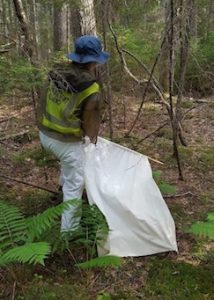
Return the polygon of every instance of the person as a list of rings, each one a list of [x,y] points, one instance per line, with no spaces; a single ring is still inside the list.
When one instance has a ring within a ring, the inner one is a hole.
[[[83,161],[84,157],[84,141],[96,144],[100,123],[101,102],[100,97],[100,87],[96,80],[95,73],[95,68],[101,64],[106,63],[110,54],[102,50],[101,41],[97,37],[89,35],[85,35],[76,39],[75,44],[75,51],[67,55],[69,62],[55,65],[48,75],[48,84],[41,100],[39,119],[38,123],[40,140],[44,148],[52,153],[58,158],[61,168],[60,183],[63,193],[63,201],[74,199],[81,199],[84,187]],[[78,208],[77,204],[68,208],[62,215],[61,224],[61,231],[69,231],[77,227],[81,217],[75,217]]]

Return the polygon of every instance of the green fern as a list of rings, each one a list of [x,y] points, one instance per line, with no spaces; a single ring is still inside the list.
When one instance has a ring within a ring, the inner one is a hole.
[[[101,257],[95,258],[85,262],[76,264],[74,265],[77,266],[83,269],[99,268],[103,268],[111,266],[116,267],[121,266],[122,262],[122,260],[120,257],[114,256],[105,256]]]
[[[190,230],[187,231],[190,232],[196,235],[207,237],[214,240],[214,213],[210,213],[209,215],[208,213],[207,221],[203,222],[196,223],[191,226]]]
[[[102,245],[104,238],[107,234],[109,230],[107,223],[105,218],[96,205],[89,206],[88,204],[83,204],[82,209],[82,217],[80,225],[82,225],[74,232],[72,232],[72,242],[73,244],[82,245],[84,246],[87,252],[87,256],[91,258],[93,257],[96,252],[96,246]]]
[[[48,243],[44,242],[38,242],[36,243],[27,243],[21,246],[12,248],[12,249],[1,255],[0,262],[0,266],[3,265],[1,266],[7,265],[7,264],[16,262],[34,264],[39,263],[43,265],[44,265],[44,260],[48,255],[51,251],[50,245]]]
[[[58,205],[54,207],[49,208],[42,213],[39,214],[35,216],[27,218],[26,220],[26,224],[30,241],[35,240],[33,239],[37,238],[41,237],[41,235],[55,224],[57,220],[65,210],[69,208],[69,206],[74,205],[80,204],[80,200],[76,199],[72,199],[72,200],[67,201]]]
[[[27,230],[24,218],[19,209],[13,206],[11,206],[1,201],[0,202],[0,250],[1,252],[7,250],[8,248],[16,246],[20,241],[24,241],[26,238],[26,234]]]
[[[24,219],[24,217],[18,208],[0,201],[0,265],[6,265],[13,262],[30,263],[37,263],[44,264],[44,260],[50,252],[50,244],[44,239],[37,242],[35,239],[41,239],[43,233],[51,228],[53,228],[62,212],[70,206],[76,204],[78,200],[74,199],[48,209],[42,213],[36,216]]]
[[[83,245],[87,252],[87,259],[93,257],[96,252],[96,245],[101,245],[108,231],[108,227],[105,218],[96,206],[83,205],[82,214],[81,226],[76,229],[71,231],[66,238],[60,234],[60,231],[58,227],[59,219],[64,210],[73,205],[79,205],[81,200],[75,199],[61,204],[55,207],[49,208],[44,212],[32,217],[25,218],[19,210],[20,209],[0,201],[0,265],[4,266],[5,265],[16,262],[33,264],[37,263],[44,264],[44,259],[49,255],[50,251],[55,251],[60,248],[62,250],[74,245]],[[96,266],[96,263],[101,266],[113,265],[117,265],[117,261],[113,261],[112,257],[100,258],[90,264]]]

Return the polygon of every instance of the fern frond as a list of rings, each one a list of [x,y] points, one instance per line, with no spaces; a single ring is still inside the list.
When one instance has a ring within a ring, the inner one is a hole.
[[[26,220],[26,224],[28,231],[29,240],[31,241],[35,239],[35,238],[39,238],[45,231],[49,229],[56,223],[59,216],[67,209],[72,205],[76,205],[81,201],[77,199],[73,199],[68,201],[67,201],[58,205],[54,207],[49,208],[42,213],[39,214],[35,216],[27,218]]]
[[[101,257],[95,258],[85,262],[76,264],[74,265],[77,266],[83,269],[99,268],[103,268],[111,266],[115,267],[120,266],[121,266],[122,262],[122,260],[120,257],[114,256],[105,256]]]
[[[15,262],[25,263],[34,264],[38,263],[44,265],[44,260],[50,252],[51,251],[50,246],[48,243],[44,242],[39,242],[37,243],[27,243],[23,245],[18,247],[14,247],[14,248],[1,255],[0,260],[0,266],[2,266]]]
[[[11,205],[6,204],[2,201],[0,201],[0,250],[3,251],[9,248],[9,247],[16,246],[18,242],[23,241],[26,239],[26,227],[24,218],[19,209]]]
[[[209,213],[207,219],[209,221],[214,221],[214,211],[213,213]]]
[[[193,224],[190,230],[190,232],[200,236],[209,237],[210,239],[214,239],[214,222],[208,221],[210,222],[199,223]]]

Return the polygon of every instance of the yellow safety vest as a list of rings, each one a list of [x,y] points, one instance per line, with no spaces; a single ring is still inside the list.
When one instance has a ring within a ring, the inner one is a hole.
[[[78,93],[71,93],[58,89],[54,86],[55,85],[51,83],[47,94],[45,111],[43,113],[42,121],[42,125],[48,128],[64,134],[70,134],[79,137],[83,134],[81,127],[81,120],[77,116],[77,112],[79,111],[81,103],[88,97],[93,94],[99,92],[100,88],[97,83],[94,83],[86,89]]]

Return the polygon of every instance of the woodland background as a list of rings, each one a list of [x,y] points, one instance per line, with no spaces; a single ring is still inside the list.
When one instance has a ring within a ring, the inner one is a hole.
[[[61,201],[60,196],[53,201],[51,196],[56,194],[58,182],[58,165],[54,158],[42,150],[38,138],[38,132],[36,124],[36,109],[39,96],[48,71],[54,63],[66,59],[66,54],[72,51],[75,38],[83,34],[97,34],[101,39],[105,48],[111,55],[109,63],[101,68],[97,76],[102,82],[102,96],[105,104],[100,134],[104,136],[164,163],[164,165],[151,161],[155,179],[161,190],[175,220],[177,231],[179,254],[170,253],[156,256],[124,259],[121,266],[100,267],[98,262],[95,269],[82,270],[73,264],[88,260],[95,255],[90,251],[95,237],[81,236],[71,245],[65,245],[62,240],[56,246],[58,227],[47,232],[41,239],[47,240],[55,247],[45,262],[45,266],[14,263],[0,269],[0,298],[5,299],[101,299],[214,299],[213,221],[214,199],[213,175],[214,161],[214,94],[214,2],[210,0],[94,0],[15,0],[11,1],[0,0],[0,158],[1,162],[0,179],[0,200],[16,206],[27,217],[40,213]],[[193,236],[190,229],[198,220],[204,229],[197,227],[191,230],[200,236]],[[85,219],[95,218],[86,208]],[[3,218],[3,206],[0,217],[0,226]],[[4,253],[2,246],[0,243],[0,254]],[[87,230],[90,226],[86,221],[85,226]],[[51,234],[53,238],[51,242],[48,238]],[[12,246],[18,245],[16,240]],[[101,224],[101,219],[96,215]]]

